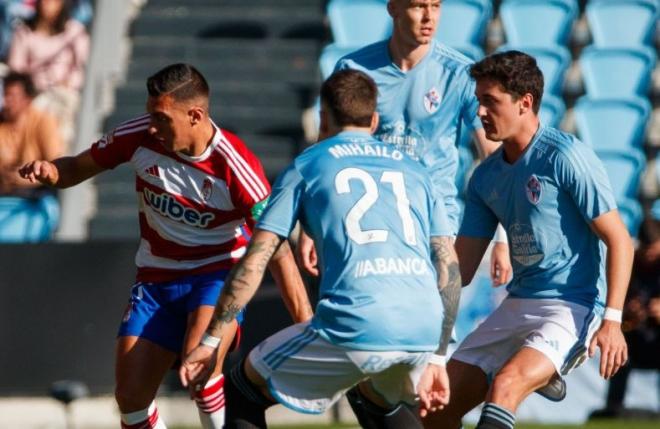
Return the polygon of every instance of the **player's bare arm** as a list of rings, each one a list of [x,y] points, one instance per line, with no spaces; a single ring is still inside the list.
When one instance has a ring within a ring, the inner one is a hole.
[[[443,322],[439,346],[436,355],[445,356],[457,315],[460,300],[461,288],[461,276],[457,256],[450,237],[431,237],[431,243],[432,259],[438,275],[438,287],[442,300],[444,309]],[[428,365],[418,385],[418,390],[421,402],[420,415],[423,417],[442,408],[449,403],[450,395],[449,381],[446,370],[441,361]]]
[[[628,357],[627,346],[621,330],[620,312],[622,311],[630,279],[634,250],[631,239],[626,228],[621,219],[617,210],[613,210],[595,218],[591,225],[592,229],[607,246],[606,276],[607,282],[606,313],[600,328],[594,336],[589,347],[589,353],[590,357],[594,355],[596,347],[601,347],[600,375],[607,379],[611,378],[626,361]]]
[[[463,286],[467,286],[472,280],[476,272],[490,241],[489,239],[468,237],[459,235],[456,240],[455,247],[459,263],[461,279],[462,279]]]
[[[97,164],[92,157],[90,150],[87,150],[73,157],[61,157],[53,161],[37,160],[29,162],[19,169],[19,175],[32,183],[41,183],[45,185],[62,189],[74,186],[96,175],[105,170],[105,169]]]
[[[486,136],[485,132],[482,127],[474,131],[473,136],[476,143],[477,150],[480,160],[483,160],[489,156],[499,148],[501,144],[501,142],[489,140]]]
[[[229,274],[215,309],[213,317],[206,332],[205,338],[184,360],[179,373],[182,384],[185,386],[205,377],[211,369],[215,361],[215,354],[226,330],[254,295],[263,277],[270,260],[282,243],[283,239],[275,234],[257,228],[251,240],[246,253]]]
[[[272,258],[268,266],[271,273],[279,289],[286,307],[295,323],[300,323],[308,320],[312,317],[313,312],[305,286],[294,259],[292,251],[287,241],[284,241]]]

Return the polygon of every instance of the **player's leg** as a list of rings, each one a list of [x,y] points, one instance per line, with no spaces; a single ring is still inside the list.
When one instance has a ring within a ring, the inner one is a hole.
[[[121,415],[122,429],[147,428],[164,429],[165,425],[159,415],[154,400],[158,388],[164,376],[177,358],[176,354],[148,340],[134,336],[120,336],[117,341],[115,374],[116,380],[115,396]]]
[[[477,426],[478,429],[513,429],[515,422],[515,412],[522,401],[537,389],[547,384],[556,373],[555,365],[547,356],[540,351],[530,347],[524,347],[513,356],[496,375],[486,397],[486,403],[482,411],[481,417]]]
[[[483,402],[488,391],[488,382],[487,377],[483,370],[477,366],[454,359],[450,359],[447,364],[447,371],[450,383],[450,403],[441,410],[428,414],[423,420],[424,428],[438,428],[457,429],[461,427],[461,422],[464,415],[482,402]]]
[[[225,422],[225,408],[224,377],[222,372],[224,360],[231,346],[239,324],[234,321],[232,325],[231,337],[224,338],[218,350],[216,364],[212,373],[204,385],[191,386],[191,392],[198,408],[201,424],[204,429],[217,429],[222,428]],[[190,313],[188,317],[188,326],[182,354],[185,356],[200,343],[203,334],[207,328],[214,312],[214,306],[202,305]]]

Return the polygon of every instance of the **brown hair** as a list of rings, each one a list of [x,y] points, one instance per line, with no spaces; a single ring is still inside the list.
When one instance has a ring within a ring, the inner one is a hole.
[[[351,126],[366,127],[370,126],[373,114],[376,108],[378,90],[374,81],[365,73],[355,70],[342,70],[332,74],[323,84],[321,88],[321,101],[328,109],[337,126]]]
[[[534,113],[538,113],[540,106],[543,93],[544,80],[543,75],[537,64],[535,58],[520,51],[511,50],[491,55],[472,65],[470,71],[470,75],[476,80],[492,80],[498,83],[503,87],[504,91],[512,96],[516,100],[528,93],[533,96],[533,103],[532,108]]]

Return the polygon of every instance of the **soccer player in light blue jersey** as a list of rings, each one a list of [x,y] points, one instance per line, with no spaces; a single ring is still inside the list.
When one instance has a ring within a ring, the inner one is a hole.
[[[415,405],[418,384],[425,391],[439,393],[439,404],[444,407],[450,396],[443,361],[456,315],[461,286],[457,260],[453,248],[451,231],[442,201],[438,201],[430,175],[403,152],[370,136],[379,121],[375,109],[377,90],[373,81],[363,72],[348,70],[335,73],[321,87],[321,134],[327,138],[298,156],[279,178],[266,211],[262,215],[245,257],[231,273],[204,341],[185,359],[180,375],[184,384],[193,381],[207,369],[227,327],[256,291],[267,262],[299,220],[317,245],[322,273],[319,302],[312,321],[291,326],[260,343],[232,372],[226,387],[228,427],[265,428],[265,408],[278,402],[296,411],[321,414],[353,386],[363,406],[357,414],[361,425],[367,428],[421,428],[421,421],[411,413],[388,417],[403,404]]]
[[[597,346],[601,349],[600,374],[608,379],[627,361],[627,347],[621,331],[621,314],[631,271],[633,249],[630,237],[618,213],[606,172],[591,147],[568,134],[540,125],[537,115],[542,95],[543,77],[533,58],[516,50],[490,56],[471,67],[471,74],[476,80],[476,94],[480,102],[479,115],[489,138],[503,141],[503,146],[477,167],[468,186],[465,213],[456,244],[464,285],[471,280],[499,221],[505,227],[509,238],[514,274],[507,297],[493,314],[468,336],[453,355],[448,365],[453,401],[443,410],[426,416],[425,427],[456,429],[463,415],[480,403],[486,401],[477,429],[508,429],[514,426],[516,409],[527,396],[559,375],[565,374],[595,353]]]
[[[456,50],[445,45],[434,38],[441,14],[441,0],[389,0],[386,7],[393,20],[393,30],[391,38],[365,47],[341,59],[335,69],[355,69],[365,72],[376,82],[379,91],[377,111],[380,117],[375,137],[411,155],[429,170],[437,191],[444,199],[447,211],[454,233],[458,230],[460,216],[455,179],[458,169],[458,156],[457,145],[463,134],[470,133],[476,141],[480,156],[485,157],[500,146],[486,137],[476,114],[478,102],[474,94],[474,82],[469,75],[468,69],[472,61]],[[505,284],[510,277],[511,267],[505,233],[500,232],[493,247],[490,272],[495,285]],[[302,234],[297,252],[303,266],[309,272],[316,275],[315,256],[309,240]]]

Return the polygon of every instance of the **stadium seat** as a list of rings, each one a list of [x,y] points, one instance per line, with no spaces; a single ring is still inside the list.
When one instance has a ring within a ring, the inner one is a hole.
[[[623,222],[627,228],[631,237],[636,238],[638,235],[640,226],[643,219],[643,211],[639,202],[635,199],[625,199],[617,202],[618,210]]]
[[[497,49],[498,52],[514,49],[524,52],[535,57],[544,77],[544,93],[560,96],[562,92],[563,84],[565,75],[570,65],[571,59],[571,55],[565,47],[557,45],[551,46],[534,46],[520,45],[514,46],[510,44],[506,44]]]
[[[622,201],[628,198],[636,198],[638,193],[638,189],[642,173],[644,169],[646,160],[644,155],[640,149],[630,149],[624,150],[606,150],[596,149],[596,153],[603,163],[609,176],[615,198],[618,201]]]
[[[321,75],[324,80],[332,74],[338,60],[344,56],[360,48],[360,46],[340,46],[335,43],[326,46],[321,53],[319,60],[319,66],[321,73]]]
[[[599,47],[614,47],[648,45],[652,47],[660,8],[658,0],[591,0],[586,7],[586,15],[593,39],[594,44]]]
[[[59,204],[54,196],[45,196],[38,199],[32,199],[13,197],[4,197],[0,198],[0,242],[7,243],[36,242],[45,241],[49,239],[52,233],[59,223]]]
[[[640,148],[644,142],[646,124],[649,118],[650,106],[648,100],[639,98],[617,99],[592,99],[588,97],[582,97],[578,101],[574,109],[576,125],[579,137],[584,141],[592,145],[596,150],[607,149],[627,150],[633,148]]]
[[[327,7],[327,13],[335,44],[342,47],[349,46],[363,46],[389,37],[392,25],[392,20],[387,11],[385,0],[330,0]]]
[[[651,47],[625,48],[599,48],[592,46],[585,49],[580,57],[579,62],[588,97],[596,98],[614,98],[634,96],[646,96],[650,86],[652,72],[656,62],[656,53]]]
[[[479,46],[483,45],[487,25],[492,13],[492,7],[489,1],[475,0],[445,0],[442,4],[440,22],[435,37],[443,43],[449,46],[457,48],[457,47],[470,45]]]
[[[548,126],[555,128],[559,128],[560,125],[566,110],[566,106],[561,98],[550,94],[544,94],[542,100],[539,113],[539,117],[542,124]]]
[[[516,46],[543,46],[566,45],[572,29],[572,25],[577,16],[578,10],[576,0],[505,0],[500,7],[500,13],[508,44]]]

